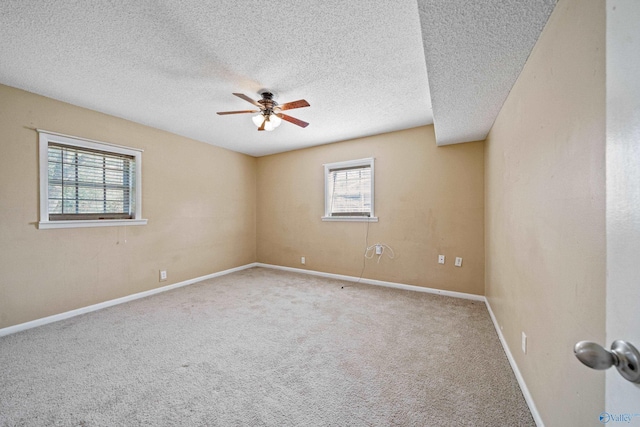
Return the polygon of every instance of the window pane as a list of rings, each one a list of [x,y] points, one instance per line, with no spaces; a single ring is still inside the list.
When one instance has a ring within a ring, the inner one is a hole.
[[[119,213],[126,212],[124,203],[121,201],[108,201],[106,205],[107,207],[106,212],[111,213]]]
[[[76,211],[77,205],[75,200],[68,200],[66,199],[62,201],[62,213],[77,213]]]
[[[98,152],[70,146],[50,145],[48,152],[49,204],[49,214],[121,214],[130,215],[131,197],[133,193],[133,169],[135,162],[133,157],[109,153]]]
[[[56,214],[61,214],[62,212],[62,200],[60,199],[51,199],[50,197],[49,202],[49,213]]]
[[[128,198],[127,196],[128,192],[121,189],[109,189],[104,193],[106,197],[106,200],[117,201],[123,201]]]
[[[333,170],[329,174],[329,179],[331,199],[330,214],[337,216],[370,216],[371,210],[371,167],[356,167],[358,168]]]

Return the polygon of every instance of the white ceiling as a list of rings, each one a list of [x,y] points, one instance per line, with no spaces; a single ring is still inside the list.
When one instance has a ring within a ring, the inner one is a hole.
[[[1,0],[0,5],[0,83],[12,86],[247,154],[258,156],[434,123],[432,102],[436,113],[435,124],[438,144],[484,138],[554,5],[556,0],[486,0],[482,2],[459,0],[372,0],[274,1],[236,0],[200,1],[118,0],[85,2],[66,0]],[[257,100],[261,89],[270,89],[279,103],[305,98],[312,106],[287,112],[311,124],[304,129],[286,122],[273,132],[257,132],[249,114],[218,116],[217,111],[252,109],[252,105],[231,94],[241,92]]]
[[[422,27],[425,57],[428,71],[437,145],[443,145],[471,141],[484,140],[527,59],[557,0],[418,0],[419,10]]]

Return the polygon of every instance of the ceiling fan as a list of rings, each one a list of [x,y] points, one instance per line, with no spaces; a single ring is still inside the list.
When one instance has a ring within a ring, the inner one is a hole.
[[[271,131],[280,125],[283,119],[284,120],[304,128],[310,124],[303,121],[283,113],[282,111],[311,106],[308,102],[303,99],[283,104],[279,104],[273,100],[273,93],[266,91],[260,93],[262,99],[255,101],[242,93],[232,93],[236,96],[256,106],[260,110],[247,110],[235,111],[217,112],[218,115],[238,114],[249,113],[260,113],[252,118],[255,125],[258,126],[258,131]]]

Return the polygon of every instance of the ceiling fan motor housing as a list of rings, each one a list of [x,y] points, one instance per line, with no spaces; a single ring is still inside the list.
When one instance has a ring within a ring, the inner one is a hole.
[[[264,106],[263,114],[268,115],[272,113],[274,108],[278,105],[273,99],[273,93],[266,91],[265,91],[261,93],[262,99],[256,102]]]

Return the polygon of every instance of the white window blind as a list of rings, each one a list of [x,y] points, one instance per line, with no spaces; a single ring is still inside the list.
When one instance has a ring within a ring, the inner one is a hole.
[[[330,212],[331,216],[354,216],[371,217],[371,167],[367,165],[349,168],[330,169],[329,174],[329,182],[330,186],[329,191],[331,195],[330,202]]]
[[[46,131],[37,129],[39,134],[40,220],[37,226],[41,229],[114,226],[145,225],[148,221],[142,218],[141,210],[142,200],[142,175],[141,170],[142,150],[133,148]]]
[[[50,143],[48,149],[48,192],[49,220],[90,219],[131,219],[135,210],[134,186],[133,179],[135,175],[135,158],[128,155],[96,151],[54,143]]]
[[[374,214],[374,158],[356,160],[324,164],[325,174],[325,214],[322,220],[329,221],[378,221]]]

